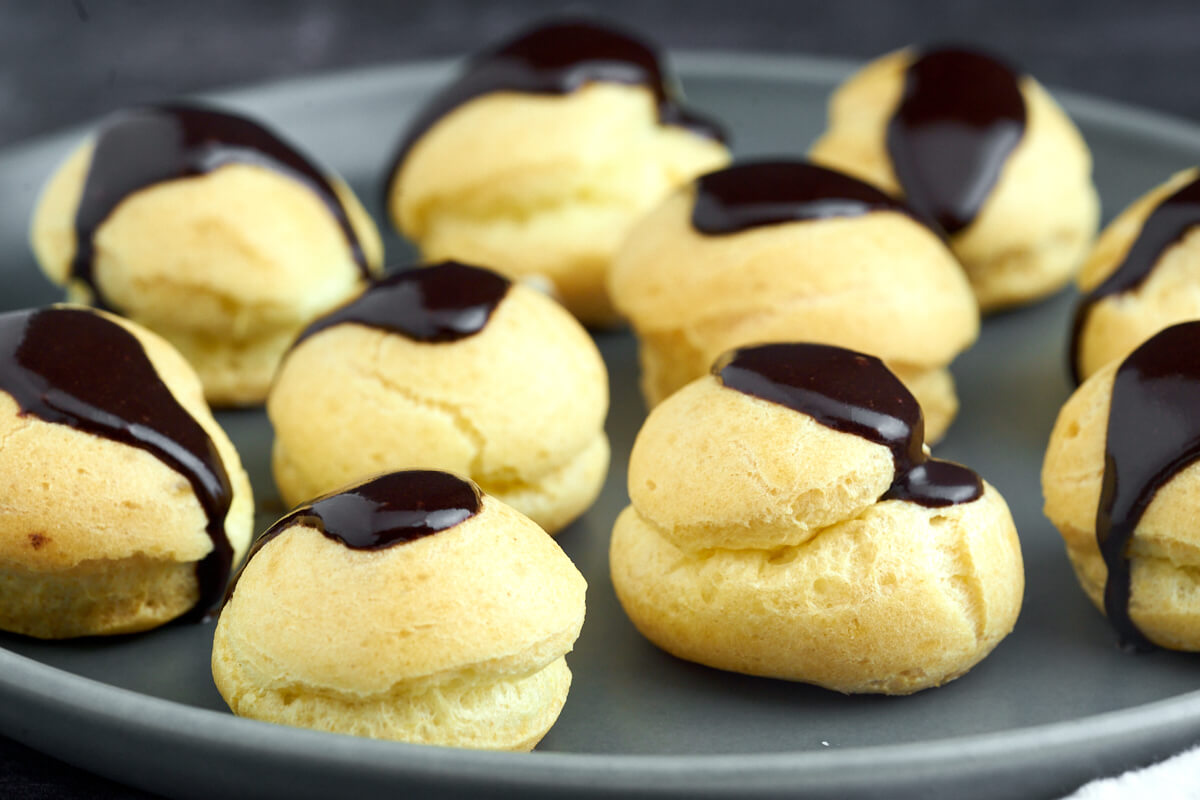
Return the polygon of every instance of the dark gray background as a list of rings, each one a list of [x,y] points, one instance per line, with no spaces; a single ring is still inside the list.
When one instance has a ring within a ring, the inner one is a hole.
[[[357,66],[456,55],[472,50],[539,16],[565,10],[598,12],[637,28],[672,49],[748,50],[864,59],[908,43],[954,40],[972,42],[1003,54],[1051,86],[1092,93],[1193,119],[1200,117],[1200,2],[1179,0],[1145,3],[1069,0],[949,0],[788,2],[784,0],[659,0],[570,3],[543,1],[415,0],[411,2],[199,2],[0,0],[0,146],[87,119],[124,105],[186,93]],[[94,778],[0,738],[0,798],[142,798],[148,796]]]

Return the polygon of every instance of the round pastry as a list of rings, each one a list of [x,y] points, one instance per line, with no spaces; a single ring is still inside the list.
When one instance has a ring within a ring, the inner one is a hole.
[[[416,242],[427,260],[451,258],[490,265],[510,276],[541,276],[549,281],[566,307],[587,323],[611,323],[613,312],[605,290],[605,276],[612,256],[632,223],[680,184],[729,160],[719,127],[681,108],[655,48],[631,34],[591,22],[557,22],[534,28],[471,60],[464,72],[418,113],[404,137],[392,168],[387,193],[388,211],[397,229]]]
[[[1111,361],[1123,358],[1151,335],[1175,323],[1200,318],[1200,239],[1192,233],[1200,224],[1200,172],[1195,168],[1180,172],[1133,203],[1104,230],[1077,278],[1083,297],[1075,315],[1070,346],[1071,367],[1077,384]]]
[[[704,176],[673,195],[634,229],[615,260],[609,286],[618,309],[629,318],[639,337],[643,391],[651,407],[690,381],[706,374],[714,358],[732,347],[768,341],[810,341],[834,344],[879,355],[921,401],[931,442],[941,437],[957,411],[957,399],[947,364],[977,338],[979,314],[963,272],[937,234],[894,199],[851,177],[801,161],[764,161],[739,164]]]
[[[1077,128],[1036,80],[987,55],[956,48],[904,49],[871,62],[836,90],[830,105],[829,128],[810,150],[811,159],[841,169],[905,197],[909,205],[940,225],[966,272],[981,307],[985,311],[1018,304],[1050,294],[1066,283],[1082,260],[1098,228],[1099,201],[1091,177],[1091,155]]]
[[[813,344],[774,344],[731,351],[714,365],[712,374],[690,384],[653,410],[636,440],[629,465],[630,505],[618,517],[611,542],[611,575],[621,604],[638,629],[655,644],[678,657],[721,669],[811,683],[846,693],[906,694],[945,683],[968,671],[1011,631],[1021,606],[1024,578],[1018,539],[1004,498],[966,467],[930,458],[922,443],[922,411],[912,396],[878,359],[832,346]]]
[[[0,314],[0,628],[44,639],[143,631],[184,615],[199,618],[220,600],[232,566],[245,551],[251,536],[253,504],[249,482],[234,448],[205,405],[199,380],[181,356],[159,337],[127,321],[82,307],[61,306]]]
[[[321,498],[288,514],[259,538],[229,594],[215,632],[212,660],[214,682],[234,713],[266,721],[384,739],[482,749],[530,750],[553,725],[566,699],[572,676],[563,656],[571,650],[584,619],[586,582],[555,542],[526,517],[477,489],[471,482],[445,472],[415,471],[386,474]]]
[[[276,433],[273,459],[276,482],[284,499],[291,505],[379,471],[409,468],[447,469],[465,475],[551,532],[561,529],[593,503],[606,476],[610,448],[603,428],[608,404],[607,373],[596,347],[584,329],[552,299],[488,270],[450,262],[391,275],[351,303],[312,324],[285,358],[266,405]]]
[[[45,186],[32,221],[31,244],[44,272],[56,283],[66,285],[70,299],[119,313],[157,332],[178,348],[200,375],[209,402],[222,405],[261,403],[280,359],[295,334],[311,320],[358,293],[381,264],[382,248],[375,226],[345,183],[322,172],[291,146],[255,122],[227,112],[192,106],[159,106],[122,111],[106,120],[96,135],[73,152]]]
[[[1151,337],[1123,360],[1110,362],[1093,373],[1063,405],[1051,435],[1042,472],[1045,512],[1065,540],[1068,555],[1086,595],[1106,614],[1124,648],[1148,649],[1153,645],[1179,650],[1200,651],[1200,598],[1196,577],[1200,569],[1200,535],[1195,522],[1200,505],[1200,415],[1200,321],[1171,326]]]

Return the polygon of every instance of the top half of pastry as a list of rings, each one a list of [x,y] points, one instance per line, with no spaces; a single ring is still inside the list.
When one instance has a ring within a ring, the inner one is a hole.
[[[595,22],[567,19],[537,26],[471,59],[459,76],[418,112],[404,136],[389,175],[388,204],[391,217],[405,234],[422,239],[431,216],[451,206],[459,213],[496,214],[502,209],[522,217],[572,202],[639,209],[698,172],[715,167],[729,159],[719,126],[681,106],[677,88],[653,46],[628,32]]]
[[[293,445],[298,439],[378,441],[405,430],[415,437],[431,436],[448,426],[455,434],[425,448],[428,457],[464,437],[479,450],[471,457],[484,472],[515,466],[524,478],[541,472],[601,437],[608,406],[608,375],[597,347],[582,326],[559,304],[540,292],[486,269],[450,261],[391,274],[348,304],[319,319],[303,331],[283,361],[268,401],[268,411],[281,440]],[[383,413],[394,430],[389,434],[375,432]]]
[[[586,582],[555,541],[528,518],[480,490],[470,481],[442,471],[412,470],[379,475],[318,498],[294,510],[260,536],[230,589],[217,631],[218,649],[245,662],[236,671],[274,683],[285,677],[300,691],[363,701],[415,689],[529,675],[569,652],[583,624]]]
[[[744,162],[703,176],[679,190],[635,227],[613,264],[609,286],[616,306],[642,335],[679,331],[707,354],[706,363],[728,348],[754,342],[810,340],[830,342],[876,354],[886,361],[941,368],[976,339],[979,312],[961,268],[938,234],[903,204],[872,186],[841,173],[801,161]]]
[[[172,347],[152,332],[118,317],[83,307],[56,306],[0,314],[0,515],[0,561],[40,571],[64,570],[86,563],[135,558],[198,561],[212,554],[224,564],[211,588],[219,594],[230,565],[245,551],[251,532],[253,505],[249,482],[234,447],[205,404],[200,383],[192,369]],[[21,531],[39,536],[32,547]]]
[[[44,272],[56,283],[68,285],[72,298],[130,316],[157,330],[169,328],[212,332],[228,338],[247,337],[258,331],[301,325],[358,289],[381,266],[382,246],[376,228],[348,186],[266,127],[234,113],[194,104],[139,107],[111,115],[66,159],[44,187],[32,220],[31,243]]]
[[[1076,380],[1080,382],[1109,362],[1124,357],[1153,334],[1173,324],[1200,317],[1200,239],[1194,234],[1200,227],[1200,170],[1193,168],[1179,172],[1132,203],[1103,230],[1080,273],[1077,282],[1084,295],[1074,318],[1070,355]]]
[[[852,76],[835,93],[830,104],[828,129],[812,148],[811,157],[904,196],[911,206],[939,224],[966,269],[983,309],[988,310],[1041,296],[1064,284],[1079,265],[1098,223],[1098,197],[1091,178],[1091,155],[1083,138],[1070,119],[1037,81],[989,55],[952,46],[901,50],[874,60]]]
[[[923,410],[902,382],[875,357],[834,346],[809,343],[774,343],[734,349],[715,362],[710,375],[695,380],[654,408],[637,436],[630,458],[628,485],[632,505],[681,549],[692,551],[715,548],[762,549],[800,545],[835,523],[859,518],[870,508],[896,499],[930,517],[949,507],[973,504],[986,490],[978,475],[963,466],[931,458],[925,442]]]

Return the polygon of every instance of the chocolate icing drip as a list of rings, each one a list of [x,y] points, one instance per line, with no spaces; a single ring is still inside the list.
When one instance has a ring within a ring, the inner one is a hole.
[[[949,47],[925,51],[907,69],[902,100],[887,127],[886,141],[893,168],[910,206],[936,222],[950,235],[961,231],[973,221],[998,181],[1004,165],[1024,135],[1027,114],[1017,74],[1004,63],[981,54]]]
[[[353,259],[365,277],[370,274],[362,246],[330,181],[301,154],[259,124],[241,116],[196,106],[166,105],[132,109],[112,116],[105,122],[98,133],[75,220],[76,248],[71,265],[71,275],[91,287],[95,305],[111,310],[111,306],[103,296],[94,276],[95,236],[99,228],[125,199],[142,188],[172,180],[206,174],[228,164],[239,163],[266,167],[300,181],[321,199],[346,237]]]
[[[816,421],[836,431],[853,434],[890,449],[896,471],[893,483],[880,499],[906,500],[927,507],[940,507],[974,501],[982,495],[982,483],[978,475],[964,466],[928,457],[923,449],[924,425],[922,409],[907,388],[877,358],[830,345],[802,343],[779,343],[736,349],[725,354],[713,365],[713,372],[725,386],[813,417]]]
[[[233,549],[226,536],[225,521],[233,498],[230,481],[217,449],[206,431],[179,403],[160,378],[137,338],[123,327],[91,311],[76,308],[54,307],[41,310],[11,312],[0,315],[0,389],[13,397],[22,414],[68,426],[147,451],[188,480],[207,517],[206,531],[212,542],[212,551],[196,565],[200,596],[189,617],[198,618],[211,609],[220,598],[232,566]]]
[[[453,527],[476,515],[483,508],[480,490],[471,482],[446,472],[431,470],[413,470],[384,474],[323,496],[290,512],[273,525],[256,540],[242,568],[234,578],[226,595],[226,601],[231,597],[245,565],[269,542],[293,526],[304,525],[316,528],[328,538],[354,550],[379,550],[411,542]]]
[[[688,110],[680,104],[663,68],[659,55],[651,45],[624,31],[594,22],[565,20],[535,27],[472,59],[462,74],[433,98],[418,114],[410,125],[394,159],[389,173],[393,181],[401,165],[416,142],[441,119],[459,107],[481,96],[497,92],[514,92],[530,94],[569,94],[592,82],[601,82],[643,86],[654,92],[660,124],[684,128],[704,137],[725,142],[725,133],[716,122]]]
[[[1108,420],[1103,483],[1096,518],[1096,539],[1108,570],[1104,596],[1106,615],[1116,630],[1122,647],[1145,651],[1153,647],[1129,617],[1131,570],[1129,550],[1135,529],[1159,489],[1200,457],[1200,364],[1200,322],[1189,322],[1172,326],[1155,335],[1126,358],[1115,374]]]
[[[1200,223],[1200,178],[1189,183],[1162,201],[1146,219],[1140,232],[1120,265],[1100,284],[1082,297],[1073,320],[1069,350],[1071,374],[1077,385],[1082,382],[1079,361],[1082,332],[1093,306],[1105,297],[1130,291],[1140,286],[1149,276],[1166,250],[1183,239],[1192,228]]]
[[[399,272],[376,282],[363,294],[348,304],[315,321],[301,333],[294,345],[324,330],[341,324],[354,323],[398,334],[420,342],[441,343],[457,341],[482,331],[494,311],[504,299],[511,284],[507,278],[489,270],[448,261],[436,265]]]
[[[757,227],[782,223],[836,217],[855,217],[875,211],[896,211],[916,217],[903,203],[867,184],[842,173],[802,161],[781,160],[744,163],[706,174],[696,180],[696,193],[691,220],[694,229],[705,235],[733,234]]]

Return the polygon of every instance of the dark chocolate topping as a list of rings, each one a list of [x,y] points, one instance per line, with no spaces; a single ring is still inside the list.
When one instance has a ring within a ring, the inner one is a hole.
[[[256,122],[230,113],[196,106],[165,105],[137,108],[117,113],[105,121],[98,134],[75,219],[76,249],[71,266],[71,275],[91,287],[97,307],[112,309],[98,287],[94,273],[94,236],[99,228],[126,197],[149,186],[176,179],[201,175],[233,163],[251,164],[269,168],[302,182],[322,200],[346,237],[353,258],[365,277],[370,275],[361,244],[336,193],[328,179],[300,153]]]
[[[298,524],[317,528],[328,538],[356,550],[379,550],[414,541],[453,527],[479,513],[483,504],[480,491],[472,482],[446,472],[431,470],[411,470],[384,474],[323,496],[290,512],[273,525],[255,541],[242,568],[270,541]],[[226,602],[233,593],[241,573],[240,569],[226,595]]]
[[[890,448],[895,468],[894,482],[880,499],[906,500],[927,507],[940,507],[974,501],[982,495],[982,483],[978,475],[964,466],[928,457],[923,450],[924,424],[922,409],[907,388],[877,358],[830,345],[803,343],[777,343],[731,350],[716,361],[712,371],[725,386],[813,417],[816,421],[836,431],[853,434]]]
[[[0,314],[0,390],[12,396],[24,415],[67,426],[147,451],[187,479],[207,516],[206,532],[212,541],[212,551],[195,566],[200,595],[190,617],[200,617],[219,601],[232,565],[232,548],[225,533],[225,520],[232,501],[231,483],[216,447],[201,425],[183,408],[162,381],[137,338],[121,326],[93,312],[77,308],[53,307],[46,309]]]
[[[565,20],[535,27],[472,59],[462,74],[433,98],[418,114],[409,127],[393,161],[389,182],[394,179],[408,153],[418,140],[442,118],[459,107],[481,96],[497,92],[515,92],[531,94],[570,94],[589,83],[602,82],[644,86],[652,91],[656,99],[659,119],[662,124],[685,128],[707,138],[725,142],[725,133],[716,122],[691,112],[680,105],[673,87],[668,81],[658,54],[650,44],[625,31],[595,22]]]
[[[907,69],[902,101],[888,124],[886,140],[894,171],[910,206],[936,222],[950,235],[962,230],[973,221],[996,184],[1005,163],[1024,135],[1027,111],[1019,86],[1019,76],[1003,62],[982,54],[954,48],[941,48],[924,51]]]
[[[439,343],[454,342],[482,331],[494,311],[503,300],[512,283],[506,278],[489,270],[450,261],[427,267],[410,269],[389,276],[375,283],[363,294],[346,305],[315,321],[297,337],[296,344],[328,328],[347,323],[354,323],[395,333],[420,342]]]
[[[733,234],[757,227],[789,222],[836,217],[853,217],[876,211],[895,211],[915,216],[903,203],[863,182],[839,172],[802,161],[781,160],[743,163],[706,174],[696,180],[696,194],[691,221],[695,230],[706,235]]]
[[[1184,186],[1161,202],[1146,219],[1140,232],[1120,265],[1099,285],[1083,296],[1074,317],[1069,348],[1070,366],[1076,384],[1081,382],[1079,360],[1082,332],[1093,306],[1105,297],[1133,290],[1140,286],[1149,276],[1166,250],[1183,239],[1192,228],[1200,223],[1200,177]]]
[[[1131,569],[1129,549],[1135,529],[1159,489],[1200,456],[1200,322],[1188,322],[1169,327],[1149,339],[1123,361],[1115,374],[1108,420],[1103,483],[1096,518],[1096,539],[1109,572],[1104,593],[1106,615],[1118,633],[1122,647],[1143,651],[1153,647],[1129,617]]]

